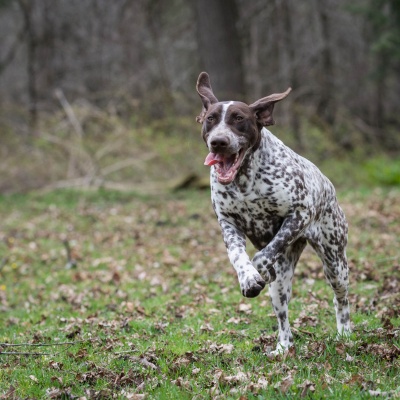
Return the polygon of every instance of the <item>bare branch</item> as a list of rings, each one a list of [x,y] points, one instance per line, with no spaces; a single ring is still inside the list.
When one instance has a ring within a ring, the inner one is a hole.
[[[60,102],[60,103],[64,110],[70,122],[74,128],[79,138],[82,139],[84,133],[83,129],[72,108],[61,89],[56,89],[55,91],[55,95]]]
[[[146,156],[141,158],[142,159],[127,159],[119,161],[111,165],[106,167],[101,170],[101,174],[103,177],[110,174],[114,172],[116,172],[122,169],[136,165],[141,164],[146,161],[150,160],[156,157],[156,154],[147,154]]]

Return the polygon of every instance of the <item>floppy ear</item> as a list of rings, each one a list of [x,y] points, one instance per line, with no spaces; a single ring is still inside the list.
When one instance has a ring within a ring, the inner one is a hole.
[[[196,122],[203,123],[205,115],[210,105],[218,102],[217,98],[214,96],[210,82],[209,75],[205,72],[203,72],[199,75],[196,86],[196,89],[200,97],[203,104],[203,108],[199,116],[196,117]]]
[[[255,116],[258,123],[263,126],[267,126],[275,124],[272,115],[275,103],[284,99],[290,93],[292,89],[288,88],[285,92],[282,93],[272,94],[257,101],[249,106],[253,112]]]

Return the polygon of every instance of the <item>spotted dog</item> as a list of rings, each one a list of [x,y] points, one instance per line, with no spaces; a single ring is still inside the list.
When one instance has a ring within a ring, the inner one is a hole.
[[[211,166],[211,191],[212,203],[221,228],[230,261],[236,271],[242,293],[246,297],[256,297],[268,282],[273,307],[278,320],[279,331],[277,347],[273,354],[278,354],[294,344],[288,317],[288,304],[291,298],[294,269],[307,242],[312,246],[322,261],[325,275],[334,292],[334,302],[338,333],[343,336],[351,332],[348,297],[348,268],[345,249],[348,229],[344,214],[338,203],[333,185],[314,164],[295,153],[264,127],[274,124],[273,111],[275,103],[284,99],[292,89],[265,97],[249,105],[237,101],[219,102],[213,93],[208,74],[204,72],[199,75],[196,88],[203,105],[202,111],[196,119],[202,126],[202,135],[210,152],[205,159],[205,165]],[[251,261],[246,252],[246,236],[258,250]]]

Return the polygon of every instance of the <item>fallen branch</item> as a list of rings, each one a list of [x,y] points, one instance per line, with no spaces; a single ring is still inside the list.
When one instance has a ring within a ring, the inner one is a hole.
[[[136,348],[135,350],[128,350],[116,352],[115,351],[114,355],[120,355],[130,353],[137,352]]]
[[[158,155],[154,154],[147,154],[146,156],[141,158],[142,159],[132,159],[132,158],[119,161],[109,166],[103,168],[101,171],[100,175],[104,177],[105,176],[123,169],[126,168],[133,166],[139,166],[144,162],[154,159]]]
[[[33,356],[55,356],[61,353],[66,350],[70,347],[77,344],[85,343],[95,341],[92,339],[85,340],[70,342],[48,343],[0,343],[0,355],[12,355]],[[46,347],[61,346],[65,346],[69,346],[65,350],[54,353],[34,352],[29,352],[7,351],[2,351],[1,348],[12,347]]]
[[[52,353],[43,353],[25,352],[4,352],[0,351],[0,355],[16,355],[33,356],[41,356],[45,355],[54,356],[54,354]]]
[[[85,176],[87,177],[76,178],[61,180],[51,184],[47,185],[42,191],[44,193],[57,189],[72,188],[94,188],[96,189],[100,187],[105,187],[106,183],[102,180],[98,178],[93,178],[89,176]]]
[[[82,341],[69,342],[51,343],[0,343],[0,347],[20,347],[24,346],[37,347],[52,346],[69,345],[73,345],[81,343],[83,343],[91,341],[92,340],[84,340]]]
[[[299,332],[307,335],[311,337],[314,337],[315,335],[314,333],[301,329],[292,327],[291,329],[293,332],[298,334]]]

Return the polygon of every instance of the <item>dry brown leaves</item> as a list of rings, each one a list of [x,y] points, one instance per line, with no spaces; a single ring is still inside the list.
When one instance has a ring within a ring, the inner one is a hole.
[[[213,355],[236,365],[229,373],[215,368],[206,374],[211,396],[222,396],[219,389],[221,385],[238,396],[246,390],[256,394],[269,385],[286,394],[296,384],[301,397],[312,396],[316,383],[306,379],[297,386],[296,369],[285,364],[296,357],[326,371],[323,384],[329,386],[333,379],[329,372],[332,367],[329,362],[316,364],[313,360],[328,351],[329,343],[315,338],[311,332],[325,323],[321,311],[332,313],[332,300],[321,290],[316,289],[315,280],[325,280],[320,262],[308,249],[304,254],[295,277],[293,299],[297,297],[301,285],[302,310],[292,321],[293,333],[301,337],[305,345],[274,360],[265,359],[269,372],[250,373],[233,357],[236,347],[227,341],[226,336],[250,339],[237,328],[239,324],[249,324],[258,312],[254,303],[239,300],[227,315],[210,292],[211,283],[221,297],[238,290],[237,280],[230,266],[217,222],[207,198],[192,204],[184,199],[171,198],[164,201],[140,201],[134,199],[128,204],[117,203],[110,207],[101,207],[82,200],[72,212],[54,205],[23,220],[13,213],[4,217],[6,229],[1,228],[0,240],[6,244],[8,260],[3,272],[15,274],[15,279],[21,281],[35,275],[31,265],[39,265],[50,272],[41,283],[32,279],[30,295],[24,297],[12,296],[0,288],[0,311],[8,311],[19,307],[23,309],[49,302],[67,307],[80,317],[57,318],[57,324],[67,339],[76,340],[85,332],[101,333],[109,339],[92,342],[92,348],[113,356],[127,345],[112,338],[134,322],[151,320],[151,329],[158,334],[164,334],[176,320],[180,321],[197,314],[203,320],[196,329],[187,325],[185,333],[191,338],[198,333],[213,336],[195,353],[187,352],[170,360],[171,371],[178,374],[181,369],[190,368],[194,377],[200,374],[200,369],[190,365]],[[333,353],[349,365],[357,363],[361,354],[369,353],[389,367],[399,362],[400,350],[394,343],[400,336],[394,320],[400,315],[400,268],[399,263],[400,203],[393,195],[383,196],[378,195],[350,203],[343,203],[350,225],[349,256],[352,282],[351,303],[357,312],[372,314],[381,320],[382,328],[370,330],[363,326],[357,328],[364,338],[353,345],[344,342],[333,345]],[[76,381],[88,386],[101,378],[113,383],[125,398],[143,398],[140,389],[149,371],[159,373],[159,354],[151,350],[144,353],[119,355],[132,363],[132,368],[126,372],[115,372],[98,363],[90,364],[88,371],[76,373]],[[276,333],[269,331],[254,340],[254,351],[267,354],[276,347]],[[54,276],[68,264],[64,240],[70,242],[71,254],[78,266],[68,271],[72,281],[60,283]],[[377,397],[376,387],[358,372],[341,379],[350,386],[357,385]],[[147,306],[143,299],[165,294],[170,295],[163,307],[163,317]],[[67,389],[49,388],[48,398],[75,398]],[[69,356],[78,362],[88,362],[88,352],[83,344],[80,350]],[[64,364],[51,356],[47,364],[54,374],[65,369]],[[172,379],[176,386],[190,390],[193,383],[184,376]],[[102,310],[90,310],[94,301],[102,301],[112,316],[102,314]],[[22,325],[27,322],[11,316],[6,320],[7,326]],[[86,398],[107,398],[107,392],[89,391]],[[217,328],[212,316],[225,317],[227,327]],[[32,342],[47,341],[46,332],[30,338]],[[140,335],[130,331],[130,340],[134,342],[141,339]],[[35,327],[39,330],[48,317],[44,314]],[[56,287],[45,299],[44,287]],[[137,294],[129,290],[130,286],[146,290]],[[129,386],[139,387],[139,394],[130,393]],[[54,386],[61,385],[60,378],[54,376]],[[267,301],[260,306],[270,307]],[[65,232],[60,233],[60,227],[65,227]],[[206,307],[208,316],[202,315]],[[223,335],[223,343],[217,341]]]

